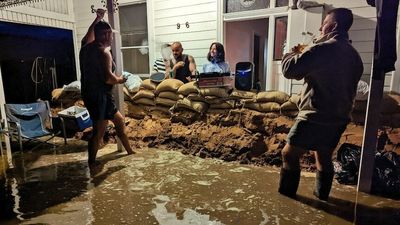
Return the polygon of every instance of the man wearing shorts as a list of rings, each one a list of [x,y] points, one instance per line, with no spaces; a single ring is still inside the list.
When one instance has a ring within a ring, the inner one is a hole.
[[[128,154],[133,154],[134,152],[131,147],[127,136],[125,130],[124,118],[115,105],[112,93],[112,88],[114,84],[121,84],[125,82],[125,78],[116,75],[113,71],[113,63],[110,49],[112,38],[112,27],[106,22],[98,20],[93,27],[93,31],[89,30],[88,32],[94,32],[94,35],[87,35],[88,37],[93,36],[95,40],[85,43],[80,52],[81,82],[82,88],[81,92],[84,103],[88,110],[93,122],[93,134],[88,143],[88,162],[90,168],[96,164],[96,155],[100,144],[104,135],[108,120],[112,120],[115,126],[117,134]]]
[[[349,40],[348,33],[353,21],[352,11],[344,8],[337,8],[328,12],[320,28],[321,36],[314,44],[301,51],[299,45],[293,48],[291,52],[285,55],[282,60],[282,67],[283,75],[289,79],[304,80],[299,107],[299,113],[295,123],[288,134],[287,143],[282,151],[283,165],[280,174],[279,193],[295,199],[300,177],[300,157],[308,150],[315,151],[317,171],[314,195],[322,200],[327,200],[330,192],[334,174],[332,159],[332,155],[349,121],[358,82],[363,72],[363,65],[359,54],[352,46]]]

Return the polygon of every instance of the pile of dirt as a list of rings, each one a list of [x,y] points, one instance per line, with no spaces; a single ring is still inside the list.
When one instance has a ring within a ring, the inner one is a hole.
[[[185,154],[189,154],[205,158],[218,158],[227,161],[238,161],[245,164],[264,165],[272,165],[279,166],[282,164],[281,155],[281,151],[286,143],[286,138],[289,131],[294,122],[293,118],[271,113],[261,113],[256,111],[244,109],[240,110],[230,110],[229,115],[218,113],[211,113],[201,116],[195,113],[186,111],[176,113],[176,115],[171,117],[165,113],[156,113],[148,114],[142,119],[127,118],[127,133],[132,145],[137,148],[146,147],[164,147],[171,150],[178,150]],[[341,143],[345,142],[360,145],[362,140],[363,127],[351,124],[342,136]],[[300,162],[304,170],[315,170],[315,160],[312,154],[306,154]]]

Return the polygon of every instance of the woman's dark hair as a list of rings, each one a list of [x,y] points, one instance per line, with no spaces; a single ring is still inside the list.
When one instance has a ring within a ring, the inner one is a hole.
[[[224,62],[225,60],[225,54],[224,47],[221,43],[217,42],[213,42],[210,46],[209,50],[212,50],[211,49],[212,47],[215,43],[215,45],[217,52],[216,58],[215,58],[217,62]],[[208,52],[207,57],[208,61],[212,61],[212,57],[211,56],[210,51]]]

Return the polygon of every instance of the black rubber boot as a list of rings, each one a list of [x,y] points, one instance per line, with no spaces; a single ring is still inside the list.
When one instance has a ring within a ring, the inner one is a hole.
[[[316,179],[315,186],[314,195],[320,199],[321,200],[327,201],[328,199],[331,188],[334,175],[334,173],[332,172],[325,172],[317,171],[316,175]]]
[[[283,195],[287,196],[291,198],[295,198],[296,197],[296,193],[299,185],[300,177],[300,170],[289,170],[282,168],[281,167],[280,176],[279,187],[278,192]]]

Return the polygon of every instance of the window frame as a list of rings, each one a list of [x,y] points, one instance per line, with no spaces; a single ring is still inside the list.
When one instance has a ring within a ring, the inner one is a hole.
[[[273,61],[278,61],[282,59],[283,57],[284,51],[284,47],[285,41],[287,44],[288,32],[288,25],[289,17],[287,16],[277,16],[276,18],[275,16],[274,27],[274,41],[273,48],[274,46],[273,53]],[[277,46],[277,35],[279,34],[277,31],[277,21],[282,18],[286,18],[285,36],[283,39],[282,45],[281,48],[282,53],[281,54],[279,58],[276,54]]]
[[[146,48],[148,52],[147,55],[148,68],[146,68],[147,72],[143,73],[134,73],[142,77],[148,77],[151,71],[150,66],[151,68],[150,53],[151,45],[149,39],[150,36],[149,31],[149,20],[148,9],[149,5],[147,1],[145,0],[141,0],[137,1],[131,2],[128,3],[119,5],[119,8],[128,7],[133,5],[137,5],[144,4],[146,8],[146,21],[147,25],[146,29],[147,35],[147,45],[125,45],[124,47],[122,40],[122,32],[120,33],[121,39],[121,48],[120,48],[122,56],[122,61],[124,62],[124,57],[123,50],[139,49]],[[123,62],[123,71],[126,71],[124,63]],[[119,10],[119,20],[120,18],[121,10]],[[127,71],[132,73],[134,72],[132,71]],[[120,29],[122,29],[121,25],[120,24]]]

